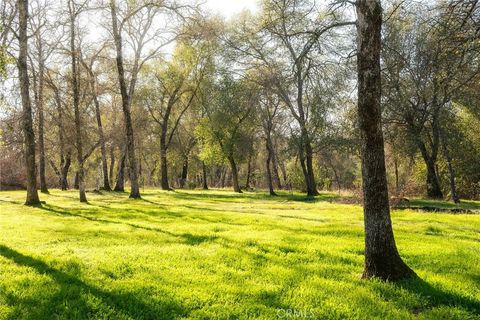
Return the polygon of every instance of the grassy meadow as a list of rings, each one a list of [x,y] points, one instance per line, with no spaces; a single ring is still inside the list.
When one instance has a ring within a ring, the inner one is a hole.
[[[420,278],[395,284],[361,280],[363,261],[363,219],[361,206],[339,203],[336,194],[323,193],[315,199],[309,199],[300,194],[284,193],[277,197],[270,197],[261,192],[236,194],[225,191],[184,191],[166,192],[145,189],[142,200],[129,200],[126,193],[88,194],[89,204],[79,204],[77,192],[52,190],[50,195],[40,195],[46,203],[39,207],[31,208],[23,206],[24,192],[0,192],[0,319],[339,319],[480,319],[480,215],[426,213],[410,210],[393,211],[392,216],[397,244],[403,258],[418,274]],[[469,202],[464,205],[470,209],[480,209],[480,202]]]

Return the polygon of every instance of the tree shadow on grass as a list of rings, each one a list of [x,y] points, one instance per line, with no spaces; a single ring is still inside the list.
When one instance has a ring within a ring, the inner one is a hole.
[[[184,233],[186,234],[182,234],[182,236],[185,240],[185,244],[186,243],[190,245],[198,245],[205,242],[211,242],[217,239],[218,237],[219,236],[211,235],[196,235],[188,233]]]
[[[473,298],[463,296],[457,293],[445,291],[428,283],[417,276],[416,278],[399,282],[396,285],[414,294],[427,301],[427,305],[425,307],[418,309],[412,311],[415,313],[419,313],[429,309],[443,306],[450,307],[457,307],[475,314],[480,314],[480,301]]]
[[[137,224],[120,221],[106,219],[88,216],[82,214],[78,214],[59,209],[52,206],[41,206],[40,209],[58,214],[64,216],[75,217],[95,222],[106,224],[113,224],[129,226],[133,228],[164,233],[171,236],[178,236],[178,235],[168,231],[157,228],[142,226]]]
[[[21,201],[17,201],[11,200],[0,199],[0,202],[4,202],[6,203],[18,205],[22,205],[22,202]]]
[[[249,192],[240,194],[231,192],[220,193],[218,192],[214,193],[204,192],[197,193],[181,192],[175,192],[170,194],[171,196],[178,199],[198,201],[213,200],[217,202],[226,202],[224,203],[234,202],[238,200],[241,202],[248,201],[263,201],[276,202],[289,201],[305,203],[330,202],[331,203],[342,199],[341,195],[330,193],[322,193],[317,196],[309,196],[301,194],[282,192],[278,193],[275,197],[270,196],[267,192]]]
[[[51,206],[44,205],[39,207],[40,209],[58,214],[63,216],[67,216],[85,219],[90,221],[95,222],[106,224],[110,224],[123,225],[128,226],[132,228],[161,233],[173,237],[178,238],[180,242],[184,243],[188,245],[196,245],[200,244],[204,242],[210,242],[215,240],[218,236],[206,235],[194,235],[190,233],[176,233],[166,230],[155,227],[150,227],[132,223],[121,221],[112,220],[94,217],[87,216],[80,214],[72,213],[64,210],[60,210]]]
[[[31,268],[40,274],[44,274],[53,279],[60,288],[59,292],[45,304],[36,307],[29,298],[22,302],[20,297],[15,301],[16,297],[10,296],[9,299],[17,307],[23,303],[23,311],[30,313],[27,317],[38,319],[50,319],[55,316],[61,316],[61,312],[79,315],[85,318],[95,317],[96,310],[85,301],[85,295],[90,294],[101,300],[102,305],[107,309],[115,313],[110,317],[118,317],[121,315],[137,319],[174,319],[178,317],[185,316],[186,311],[179,302],[171,298],[153,303],[147,303],[139,299],[135,293],[131,292],[123,292],[121,293],[108,291],[89,284],[78,278],[70,274],[52,267],[40,259],[25,255],[0,243],[0,255],[12,261],[18,265]],[[67,304],[72,310],[64,309]]]

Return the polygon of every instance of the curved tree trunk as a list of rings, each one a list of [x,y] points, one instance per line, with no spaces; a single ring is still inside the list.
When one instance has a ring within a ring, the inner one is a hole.
[[[415,274],[402,260],[397,250],[393,233],[390,215],[385,163],[384,144],[381,122],[381,81],[380,60],[382,13],[380,0],[358,0],[356,9],[358,18],[357,32],[358,54],[357,60],[358,72],[358,109],[359,125],[361,136],[362,174],[363,183],[365,238],[365,268],[363,274],[364,278],[377,277],[381,279],[394,281],[414,276]]]
[[[430,157],[424,143],[417,139],[417,144],[420,150],[426,166],[427,172],[427,178],[426,182],[427,186],[427,197],[434,199],[443,199],[443,194],[441,190],[439,179],[437,174],[436,165],[436,155],[432,154]]]
[[[443,193],[441,189],[439,180],[436,169],[436,166],[432,159],[428,159],[430,160],[426,160],[427,174],[427,195],[429,198],[436,199],[443,199]]]
[[[25,148],[25,164],[27,180],[26,182],[27,188],[27,193],[25,205],[38,205],[40,202],[38,195],[36,179],[35,152],[35,137],[33,128],[32,111],[29,90],[29,83],[27,66],[28,44],[27,30],[28,10],[28,0],[17,0],[17,6],[19,18],[19,28],[18,32],[19,36],[19,54],[17,62],[22,102],[23,129]]]
[[[228,158],[228,162],[229,161],[232,173],[232,181],[234,192],[241,193],[242,193],[241,189],[239,185],[238,173],[238,169],[235,161],[232,155],[231,154]]]
[[[436,168],[437,159],[437,155],[438,145],[434,144],[430,155],[427,148],[422,140],[417,136],[415,141],[421,153],[425,163],[427,171],[427,178],[426,182],[427,186],[427,197],[434,199],[443,199],[443,195],[439,179]]]
[[[61,172],[60,180],[60,184],[61,190],[68,190],[69,187],[68,182],[68,174],[71,164],[71,153],[69,150],[65,158],[61,160],[61,167],[60,174]]]
[[[122,148],[122,151],[117,174],[115,186],[114,191],[117,192],[124,192],[124,185],[125,177],[124,172],[127,152],[126,151],[127,146],[126,148],[125,144]]]

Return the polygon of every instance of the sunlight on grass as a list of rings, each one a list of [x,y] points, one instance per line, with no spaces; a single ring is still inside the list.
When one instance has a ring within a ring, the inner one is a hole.
[[[397,284],[360,280],[363,262],[363,219],[361,206],[335,204],[336,195],[324,194],[315,199],[309,199],[299,194],[286,194],[272,198],[262,193],[247,193],[240,195],[223,191],[187,191],[165,192],[146,189],[141,200],[129,200],[126,194],[107,193],[103,195],[89,194],[89,204],[77,203],[77,192],[62,192],[54,190],[50,195],[41,195],[46,204],[37,208],[22,207],[24,192],[0,192],[0,319],[231,319],[266,319],[285,318],[286,312],[295,311],[298,318],[339,319],[440,319],[480,319],[480,216],[418,213],[410,210],[392,212],[398,248],[408,264],[415,269],[421,278]]]

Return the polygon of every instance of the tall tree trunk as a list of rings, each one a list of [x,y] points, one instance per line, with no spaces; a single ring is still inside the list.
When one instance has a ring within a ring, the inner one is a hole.
[[[110,149],[110,160],[109,177],[109,182],[110,186],[113,185],[113,176],[115,161],[115,157],[114,148],[113,145]]]
[[[80,186],[79,179],[79,175],[78,171],[75,172],[74,181],[74,189],[79,190]]]
[[[421,139],[417,136],[416,140],[415,140],[418,147],[419,148],[425,163],[427,171],[427,197],[434,199],[442,199],[443,195],[439,179],[436,168],[437,156],[436,148],[432,151],[430,156],[425,145]]]
[[[315,196],[319,195],[318,191],[317,190],[313,167],[313,152],[311,144],[310,139],[306,133],[305,132],[304,139],[306,165],[307,196]]]
[[[400,192],[399,179],[399,175],[398,160],[396,156],[394,157],[395,181],[395,192],[397,196],[398,196]]]
[[[202,178],[203,188],[204,190],[208,190],[207,173],[207,169],[204,161],[202,161]]]
[[[266,145],[266,149],[267,153],[266,164],[267,182],[269,187],[269,194],[272,196],[276,196],[276,194],[274,190],[273,182],[271,170],[271,161],[273,157],[273,152],[271,145],[271,139],[268,133],[267,132]]]
[[[431,158],[426,158],[425,161],[426,166],[427,170],[427,195],[429,198],[436,199],[443,199],[443,194],[440,185],[439,179],[437,173],[436,166],[436,162]]]
[[[229,160],[232,176],[232,181],[234,192],[241,193],[242,193],[241,189],[239,185],[238,173],[238,169],[235,161],[232,154],[229,156],[228,157],[228,162]]]
[[[68,174],[71,164],[71,152],[69,147],[65,156],[65,145],[63,112],[62,104],[58,88],[54,87],[54,94],[58,117],[57,121],[58,125],[58,134],[60,151],[60,155],[59,184],[60,188],[64,191],[69,188],[68,183]]]
[[[80,110],[80,102],[79,81],[77,57],[77,51],[75,43],[75,33],[77,12],[76,11],[74,2],[71,0],[68,2],[70,18],[70,44],[71,62],[72,78],[73,100],[76,140],[78,171],[77,170],[78,178],[79,194],[80,202],[87,202],[85,190],[85,185],[83,152],[82,129]]]
[[[172,190],[170,187],[168,179],[168,166],[167,153],[166,132],[166,127],[165,129],[162,125],[162,131],[160,139],[160,164],[161,168],[160,172],[161,176],[161,189],[164,190]]]
[[[451,197],[453,202],[457,204],[458,203],[460,203],[460,198],[456,190],[455,177],[455,173],[452,162],[452,159],[446,143],[443,138],[442,140],[443,148],[445,159],[446,159],[449,173],[450,183]]]
[[[297,70],[297,100],[298,116],[297,120],[299,123],[301,131],[300,132],[300,142],[302,157],[304,157],[302,168],[304,175],[306,187],[307,196],[316,196],[319,194],[316,187],[316,183],[314,175],[313,166],[313,152],[310,139],[307,128],[307,118],[305,114],[303,105],[304,83],[303,67],[299,60],[295,65]]]
[[[188,172],[188,156],[185,156],[184,161],[182,166],[182,170],[180,182],[180,188],[182,188],[183,189],[187,180]]]
[[[46,171],[45,149],[44,134],[44,75],[44,61],[41,40],[42,39],[38,40],[39,46],[38,52],[39,56],[38,58],[39,62],[38,90],[38,103],[37,107],[38,115],[38,131],[39,159],[40,192],[44,193],[49,193],[47,186],[46,177],[45,171]]]
[[[19,36],[19,54],[17,63],[19,78],[23,113],[22,116],[25,151],[25,164],[27,180],[26,182],[27,188],[27,193],[25,205],[31,206],[40,204],[37,188],[36,176],[35,153],[35,137],[33,128],[32,111],[29,90],[29,83],[27,66],[28,44],[27,28],[28,12],[28,0],[18,0],[17,5],[19,17],[19,28],[18,32]]]
[[[124,192],[124,185],[125,177],[124,172],[127,153],[126,149],[126,145],[125,144],[122,148],[121,156],[120,161],[118,166],[118,170],[116,180],[114,191],[117,192]]]
[[[305,188],[306,186],[305,192],[307,192],[307,195],[311,195],[310,194],[308,187],[308,171],[306,165],[306,161],[305,157],[304,150],[303,146],[300,146],[299,155],[299,160],[303,175],[304,175],[304,179],[306,183],[305,184]]]
[[[60,180],[60,184],[61,190],[68,190],[69,187],[68,182],[68,174],[71,164],[71,153],[69,150],[65,158],[61,160],[61,169],[60,171],[61,175]]]
[[[123,58],[123,55],[121,30],[118,25],[116,2],[115,0],[110,0],[110,5],[112,20],[113,33],[117,56],[116,57],[116,63],[118,74],[119,85],[122,98],[122,108],[124,116],[124,121],[126,129],[127,147],[129,169],[129,173],[131,184],[130,198],[141,198],[140,193],[138,179],[137,165],[135,153],[135,145],[133,127],[130,108],[131,96],[128,91],[126,82]],[[133,92],[134,81],[132,78],[131,88],[130,92]]]
[[[390,215],[385,163],[384,144],[381,120],[381,79],[380,62],[382,11],[380,0],[357,0],[356,12],[358,17],[357,28],[357,39],[358,49],[357,63],[358,69],[358,114],[361,137],[362,172],[364,205],[365,241],[365,268],[363,274],[364,278],[377,277],[381,279],[394,281],[414,276],[415,274],[402,260],[397,250],[393,233]]]
[[[248,159],[247,166],[247,174],[245,187],[247,190],[250,189],[250,181],[252,168],[251,163],[251,156],[250,154]]]
[[[90,75],[90,80],[95,108],[96,119],[101,151],[102,164],[103,182],[103,189],[107,191],[111,191],[111,187],[110,187],[108,167],[107,160],[107,154],[104,134],[101,117],[100,106],[95,78],[92,70],[88,70]]]
[[[272,155],[271,153],[272,169],[273,179],[276,183],[278,189],[283,189],[282,183],[281,180],[279,173],[279,167],[277,158],[274,145],[272,141]]]

